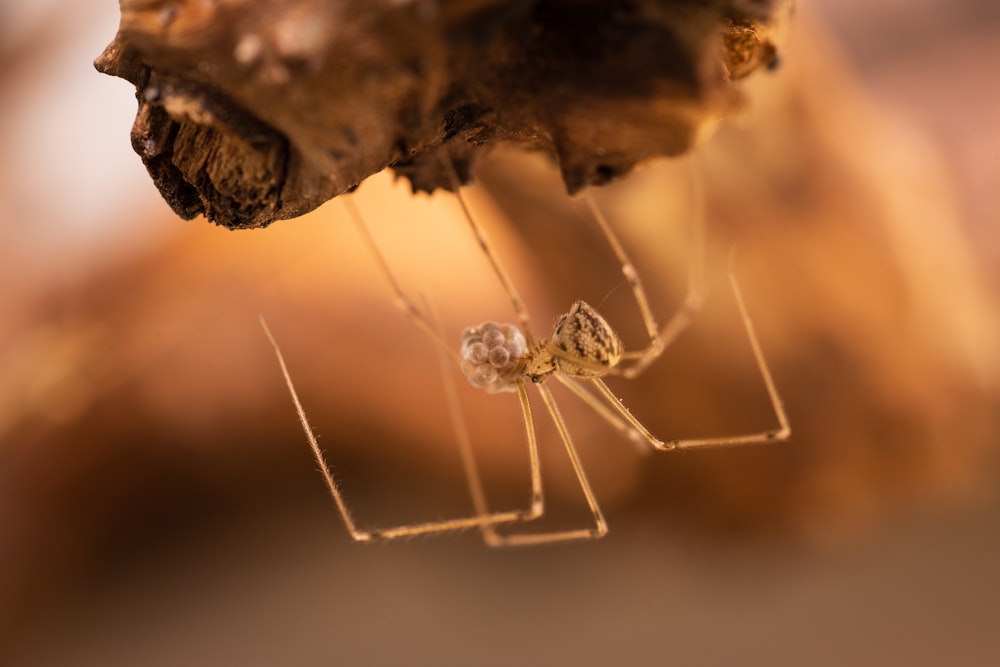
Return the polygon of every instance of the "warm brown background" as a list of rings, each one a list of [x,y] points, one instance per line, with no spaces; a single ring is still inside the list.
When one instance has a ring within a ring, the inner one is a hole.
[[[707,186],[711,298],[699,322],[641,381],[613,384],[644,422],[662,437],[716,434],[772,425],[724,277],[724,255],[736,243],[741,281],[797,433],[787,447],[641,457],[567,397],[563,404],[613,531],[601,543],[503,552],[486,550],[472,534],[369,547],[350,544],[315,472],[256,317],[264,312],[282,343],[303,398],[362,522],[380,525],[468,511],[432,349],[400,317],[337,203],[264,232],[237,234],[175,219],[158,198],[127,143],[133,105],[127,84],[94,74],[89,63],[115,31],[115,10],[55,2],[0,12],[0,283],[0,654],[12,664],[225,664],[576,663],[991,664],[999,654],[998,609],[997,318],[1000,249],[994,193],[1000,181],[999,103],[990,82],[1000,20],[989,2],[806,5],[799,14],[781,72],[753,81],[748,114],[722,128],[697,158]],[[471,196],[543,331],[574,297],[597,303],[634,347],[642,334],[610,253],[578,218],[543,159],[499,153]],[[448,200],[412,200],[385,176],[361,189],[357,198],[407,287],[432,299],[451,338],[465,325],[507,313],[501,295]],[[637,259],[662,319],[681,296],[692,191],[685,164],[650,169],[600,195]],[[496,502],[516,503],[525,487],[523,435],[512,397],[483,397],[463,387],[462,398]],[[555,523],[579,521],[578,498],[556,447],[544,454]],[[818,24],[824,11],[839,47]]]

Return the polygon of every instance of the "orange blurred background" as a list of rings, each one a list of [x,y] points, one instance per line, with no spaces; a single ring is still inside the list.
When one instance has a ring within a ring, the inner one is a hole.
[[[257,316],[263,313],[281,344],[303,401],[362,527],[457,516],[470,511],[433,346],[394,308],[391,294],[337,200],[301,219],[239,234],[175,218],[157,194],[128,143],[134,103],[128,84],[98,75],[89,64],[115,32],[116,8],[55,1],[0,9],[0,609],[0,659],[11,664],[459,664],[659,662],[989,664],[999,655],[1000,496],[997,492],[1000,246],[994,197],[1000,181],[1000,92],[985,85],[1000,54],[999,18],[986,2],[936,3],[802,3],[778,72],[749,81],[747,112],[721,126],[693,160],[705,187],[710,299],[694,325],[639,381],[609,383],[644,424],[662,438],[722,435],[773,427],[773,419],[725,278],[725,257],[735,246],[739,279],[795,431],[789,445],[662,455],[638,452],[570,396],[557,393],[612,531],[602,542],[510,551],[487,550],[473,533],[370,546],[351,544],[311,459]],[[503,149],[484,162],[470,200],[523,294],[542,336],[577,297],[598,306],[632,349],[643,346],[643,329],[612,253],[544,158]],[[513,315],[451,197],[410,197],[406,185],[382,173],[360,187],[355,198],[407,290],[432,302],[451,341],[468,325]],[[596,194],[633,256],[661,323],[684,296],[692,217],[698,205],[687,160],[654,165]],[[493,505],[511,507],[527,498],[527,453],[516,399],[479,393],[455,376]],[[588,515],[541,405],[535,403],[552,527],[583,524]]]

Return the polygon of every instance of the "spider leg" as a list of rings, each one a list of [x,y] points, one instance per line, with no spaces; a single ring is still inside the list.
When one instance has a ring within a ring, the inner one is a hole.
[[[555,373],[554,377],[575,394],[622,435],[639,447],[639,452],[646,453],[650,451],[643,443],[649,440],[644,430],[639,430],[632,425],[631,420],[627,421],[620,418],[621,410],[617,406],[615,410],[609,409],[608,404],[592,393],[583,385],[574,379],[562,373]]]
[[[777,429],[762,432],[733,436],[661,441],[652,436],[631,414],[600,378],[590,378],[592,382],[610,405],[650,443],[655,449],[663,451],[766,443],[785,441],[789,439],[791,431],[788,419],[781,399],[778,393],[744,301],[742,293],[733,268],[733,254],[729,260],[729,279],[757,366],[763,380],[778,423]]]
[[[433,326],[424,314],[401,287],[363,218],[358,208],[349,196],[341,198],[343,203],[369,250],[376,260],[382,273],[387,280],[395,294],[397,306],[410,316],[418,327],[426,333],[438,346],[442,350],[448,354],[456,364],[460,364],[460,358],[458,353],[443,337],[438,329]]]
[[[639,422],[624,405],[619,398],[616,397],[601,379],[596,378],[590,378],[590,382],[596,387],[604,398],[637,433],[643,439],[656,449],[664,449],[664,443],[649,432],[648,429]]]
[[[519,321],[523,333],[528,343],[529,347],[533,346],[535,339],[532,334],[529,314],[509,275],[506,271],[492,247],[484,230],[471,213],[465,198],[461,191],[461,183],[450,157],[446,154],[441,160],[451,181],[454,192],[466,220],[469,224],[482,251],[486,256],[493,270],[505,291]]]
[[[661,449],[667,450],[705,448],[738,445],[758,444],[787,441],[791,435],[791,429],[783,403],[778,393],[743,298],[742,292],[733,267],[734,252],[730,252],[728,264],[728,277],[747,335],[757,366],[766,388],[770,402],[778,423],[778,429],[761,432],[734,436],[666,441]]]
[[[261,324],[274,350],[302,427],[331,495],[353,540],[363,542],[453,531],[501,523],[522,521],[537,517],[541,512],[540,501],[534,501],[530,511],[510,511],[490,513],[478,512],[476,516],[398,526],[384,529],[366,530],[359,529],[319,445],[294,386],[284,358],[276,341],[262,316]],[[540,474],[533,474],[533,484],[539,480],[533,491],[533,498],[541,498]],[[534,468],[537,469],[537,453],[533,451],[532,459]],[[534,446],[533,437],[528,444]]]
[[[502,534],[497,532],[495,524],[484,524],[481,529],[489,546],[521,546],[601,538],[607,533],[607,525],[588,480],[563,418],[549,389],[541,383],[536,385],[551,416],[566,450],[572,466],[594,520],[594,526],[589,528],[533,533]],[[519,394],[524,391],[523,380],[517,379]],[[531,418],[526,411],[526,420]],[[526,396],[523,405],[527,405]]]
[[[689,266],[687,291],[684,300],[662,329],[658,328],[640,277],[628,255],[590,191],[584,191],[583,199],[604,234],[621,265],[622,272],[631,288],[651,343],[645,349],[626,353],[624,359],[633,363],[613,371],[617,374],[630,379],[639,376],[689,326],[704,301],[704,226],[703,199],[699,177],[693,174],[693,198],[696,207],[692,232],[692,259]]]
[[[454,433],[459,446],[462,461],[472,500],[477,516],[483,517],[491,516],[478,467],[476,463],[468,432],[459,403],[457,389],[445,355],[441,352],[439,359],[445,391]],[[524,422],[529,451],[532,495],[530,511],[526,512],[519,520],[528,521],[540,517],[544,511],[544,501],[536,434],[529,400],[523,382],[518,381],[516,387]],[[481,523],[484,539],[490,546],[496,546],[496,534],[490,531],[492,525],[503,521]]]

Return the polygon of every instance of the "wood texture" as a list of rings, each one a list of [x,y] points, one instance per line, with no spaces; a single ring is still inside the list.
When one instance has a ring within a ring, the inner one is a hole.
[[[440,167],[441,152],[450,154],[464,180],[471,179],[476,159],[499,141],[549,152],[557,160],[568,191],[609,182],[648,158],[685,153],[706,127],[740,106],[740,94],[733,81],[777,61],[771,31],[787,4],[781,0],[638,0],[629,3],[462,0],[375,2],[368,0],[122,0],[120,32],[94,64],[101,71],[135,83],[139,107],[132,133],[133,144],[167,202],[184,219],[200,215],[229,228],[252,228],[303,214],[388,166],[409,180],[416,191],[450,187]]]

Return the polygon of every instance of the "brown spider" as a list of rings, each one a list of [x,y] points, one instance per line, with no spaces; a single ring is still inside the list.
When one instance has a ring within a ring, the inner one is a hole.
[[[701,265],[693,261],[688,293],[683,303],[662,330],[657,327],[640,278],[614,232],[588,192],[582,197],[618,258],[642,316],[649,339],[646,349],[628,352],[616,332],[594,308],[579,299],[559,320],[550,339],[534,339],[528,312],[481,228],[469,210],[451,164],[447,164],[463,214],[510,301],[520,324],[488,322],[464,330],[458,352],[449,345],[432,322],[401,287],[354,203],[345,197],[345,205],[395,295],[400,308],[435,341],[442,353],[457,362],[472,384],[490,393],[512,392],[518,395],[525,427],[531,464],[531,501],[527,510],[489,511],[465,431],[459,422],[458,438],[476,512],[474,516],[373,530],[358,529],[313,433],[278,346],[262,318],[261,323],[275,351],[302,426],[332,496],[354,541],[380,540],[478,527],[490,546],[521,545],[603,537],[608,529],[558,406],[546,383],[553,376],[626,436],[662,451],[785,441],[790,437],[790,426],[758,342],[730,262],[729,278],[760,373],[779,424],[776,430],[737,436],[664,441],[655,438],[628,410],[601,379],[606,375],[637,376],[686,328],[702,302]],[[593,527],[537,533],[498,533],[497,525],[518,524],[540,517],[545,510],[535,429],[526,384],[534,384],[554,423],[593,516]],[[453,387],[447,388],[453,412],[457,412]],[[700,256],[701,226],[696,225],[697,252]]]

